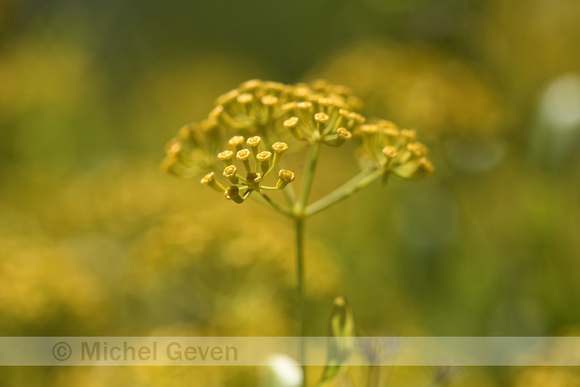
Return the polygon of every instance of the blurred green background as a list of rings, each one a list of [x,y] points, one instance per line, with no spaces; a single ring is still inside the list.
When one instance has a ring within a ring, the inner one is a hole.
[[[509,2],[501,0],[408,0],[178,1],[0,0],[0,336],[293,335],[293,297],[292,224],[254,203],[234,206],[192,180],[180,180],[158,172],[164,145],[183,124],[205,118],[216,97],[252,77],[290,83],[321,78],[351,87],[365,103],[364,114],[383,117],[418,131],[420,139],[430,147],[437,174],[422,181],[379,183],[317,216],[307,226],[308,335],[324,335],[334,296],[345,295],[351,302],[359,335],[508,336],[574,334],[580,321],[580,65],[580,3],[574,0]],[[257,385],[260,369],[170,368],[0,368],[0,386],[126,386],[173,385],[228,386]],[[576,369],[470,369],[453,385],[580,386]],[[324,155],[315,189],[339,184],[357,171],[356,162],[347,156]],[[424,385],[430,377],[422,370],[395,369],[389,386]]]

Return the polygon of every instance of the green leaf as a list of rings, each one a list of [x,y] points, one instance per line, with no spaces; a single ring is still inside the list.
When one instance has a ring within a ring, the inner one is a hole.
[[[334,306],[331,315],[329,325],[329,336],[327,350],[327,362],[322,376],[316,387],[322,387],[329,386],[341,376],[343,375],[347,368],[343,363],[347,360],[351,353],[354,345],[354,323],[351,311],[346,298],[342,297],[337,297],[334,302]]]

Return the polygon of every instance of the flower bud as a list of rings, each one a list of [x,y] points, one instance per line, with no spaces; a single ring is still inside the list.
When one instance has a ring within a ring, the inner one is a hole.
[[[218,192],[224,192],[225,188],[216,180],[215,179],[215,174],[212,172],[210,172],[201,179],[201,184],[207,185],[211,188]]]
[[[241,161],[243,162],[245,169],[246,167],[247,172],[251,172],[251,168],[248,160],[251,154],[251,152],[247,149],[240,149],[236,154],[236,158]]]
[[[314,118],[316,122],[321,124],[325,124],[328,122],[329,118],[330,117],[326,114],[321,112],[314,114]]]
[[[219,153],[217,157],[218,157],[219,160],[223,162],[226,167],[232,164],[232,160],[231,160],[234,154],[235,153],[229,150],[225,150],[225,151]]]
[[[359,129],[360,131],[363,135],[364,136],[374,135],[378,133],[378,128],[376,125],[368,124],[364,124],[366,125],[361,125]]]
[[[237,101],[241,104],[245,105],[250,103],[253,99],[254,98],[252,94],[246,93],[242,93],[244,94],[240,94],[237,98]]]
[[[267,90],[275,92],[282,92],[285,88],[286,86],[282,83],[270,81],[268,81],[264,83],[264,88]]]
[[[407,145],[407,149],[416,157],[422,157],[428,154],[428,150],[426,146],[419,142],[413,142],[408,144]]]
[[[239,87],[239,89],[245,92],[249,92],[253,91],[258,88],[261,87],[263,82],[261,80],[253,79],[242,83]]]
[[[287,151],[288,150],[288,146],[286,143],[282,142],[277,142],[272,145],[272,149],[274,150],[274,157],[273,164],[274,166],[278,165],[282,157],[283,153]]]
[[[283,126],[290,131],[292,135],[298,139],[301,139],[302,137],[299,132],[298,127],[297,127],[299,123],[299,118],[294,116],[284,121]]]
[[[389,141],[395,141],[393,140],[400,136],[400,133],[398,129],[396,128],[384,128],[383,130],[383,134],[386,136]]]
[[[337,138],[334,145],[336,146],[340,146],[346,141],[350,140],[352,137],[352,133],[345,128],[338,128],[337,131]]]
[[[234,165],[230,165],[225,168],[223,172],[223,176],[228,179],[233,183],[231,184],[237,184],[239,183],[239,179],[237,175],[237,169]]]
[[[382,145],[378,138],[379,129],[378,129],[377,125],[369,124],[364,124],[366,125],[361,125],[358,129],[362,135],[363,145],[367,153],[374,155],[378,150],[377,148]]]
[[[279,100],[276,96],[272,95],[265,95],[259,100],[263,106],[263,111],[259,115],[260,123],[265,124],[271,120],[274,114],[274,110]]]
[[[277,182],[276,187],[278,189],[282,189],[288,184],[294,181],[295,179],[295,174],[289,170],[281,169],[279,172],[278,176],[279,178]]]
[[[327,80],[323,79],[318,79],[314,80],[310,83],[313,89],[317,91],[326,91],[330,86],[329,82]]]
[[[355,112],[351,112],[349,115],[349,119],[352,120],[354,125],[361,125],[365,123],[366,121],[366,119],[360,114]]]
[[[256,155],[257,160],[260,162],[260,166],[262,173],[266,173],[270,168],[270,160],[272,156],[272,153],[268,151],[263,151]]]
[[[303,84],[298,84],[293,87],[292,87],[291,91],[292,95],[299,99],[303,99],[307,97],[311,92],[311,90],[307,85]]]
[[[249,150],[245,149],[242,149],[236,153],[236,158],[241,161],[245,161],[249,158],[250,154],[251,154]]]
[[[392,173],[397,176],[402,178],[409,179],[418,179],[431,174],[436,170],[433,165],[427,158],[423,157],[419,159],[413,158],[406,162],[399,165],[394,166],[392,169]]]
[[[421,169],[425,172],[426,175],[431,174],[435,172],[435,168],[433,164],[426,158],[424,157],[419,160],[419,161]]]
[[[166,153],[170,156],[175,156],[180,152],[182,151],[183,147],[182,143],[177,139],[172,139],[166,146]]]
[[[261,98],[261,100],[262,104],[266,106],[273,106],[277,104],[278,102],[278,98],[272,95],[266,95]]]
[[[277,153],[281,154],[287,151],[288,150],[288,146],[286,143],[282,142],[277,142],[272,145],[272,149]]]
[[[238,150],[238,151],[242,149],[242,146],[245,140],[243,136],[233,136],[229,141],[229,145],[230,145]]]
[[[262,179],[262,174],[257,172],[251,172],[247,174],[246,179],[251,189],[258,191],[260,191],[260,183]]]
[[[328,115],[322,112],[321,112],[314,114],[314,120],[316,123],[316,130],[314,138],[317,140],[324,131],[323,129],[324,129],[330,118]]]
[[[326,98],[322,97],[324,98],[319,98],[317,102],[320,107],[327,108],[331,105],[333,101],[329,98]]]
[[[240,204],[245,200],[239,194],[239,188],[236,186],[230,186],[225,189],[224,195],[226,199],[231,200],[239,204]]]
[[[217,105],[211,110],[208,116],[212,119],[219,119],[219,118],[222,113],[223,115],[224,109],[223,105]]]
[[[398,153],[397,148],[396,148],[392,146],[387,146],[382,149],[383,154],[388,158],[386,159],[393,159],[397,157],[398,155]]]
[[[222,95],[216,99],[216,105],[225,105],[230,103],[237,98],[239,94],[239,90],[234,89],[225,94]]]
[[[253,156],[255,157],[259,152],[259,146],[262,140],[261,137],[257,136],[253,136],[255,137],[250,137],[246,142],[251,148]]]

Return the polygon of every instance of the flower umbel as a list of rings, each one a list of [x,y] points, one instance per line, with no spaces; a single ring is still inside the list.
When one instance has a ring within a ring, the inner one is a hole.
[[[282,190],[286,185],[294,180],[294,172],[281,169],[278,172],[279,179],[275,186],[267,186],[264,182],[266,177],[275,170],[288,146],[282,142],[277,142],[270,147],[275,155],[271,164],[272,152],[261,149],[264,143],[260,136],[253,136],[246,140],[241,136],[234,136],[227,142],[234,150],[224,150],[217,154],[217,158],[226,165],[221,174],[225,178],[229,180],[230,185],[225,189],[217,180],[213,171],[204,177],[201,182],[220,192],[224,192],[225,198],[241,204],[253,191],[260,192],[264,190]],[[236,160],[243,165],[245,172],[240,174],[239,169],[235,164]]]
[[[291,117],[284,121],[283,125],[296,139],[311,142],[322,142],[331,146],[339,146],[351,138],[351,133],[365,122],[365,118],[359,114],[347,108],[351,108],[343,99],[333,95],[325,97],[315,95],[311,97],[309,101],[299,102],[293,102],[283,105],[282,109],[286,111]]]
[[[210,170],[213,165],[215,160],[213,154],[219,145],[222,131],[215,120],[207,119],[198,124],[193,123],[185,126],[178,132],[178,135],[169,142],[166,147],[166,156],[161,165],[161,169],[164,171],[180,177],[193,177]]]
[[[321,80],[293,85],[257,80],[251,80],[243,83],[237,88],[217,98],[216,106],[200,124],[190,124],[181,129],[178,134],[166,147],[167,154],[161,169],[178,176],[189,177],[206,173],[202,182],[237,203],[242,203],[253,191],[258,192],[267,204],[288,215],[303,216],[310,215],[351,194],[378,178],[392,175],[405,179],[417,179],[433,173],[434,168],[428,157],[428,148],[418,141],[415,131],[403,129],[388,121],[376,119],[368,120],[358,112],[362,104],[346,87],[333,85]],[[321,145],[339,147],[352,140],[357,144],[355,154],[365,167],[362,173],[318,202],[308,205],[307,200]],[[301,149],[305,143],[309,149],[305,169],[300,176],[282,167],[283,155],[291,148]],[[265,190],[284,190],[289,206],[285,207],[266,196]],[[301,192],[297,199],[289,186],[298,176],[301,181]],[[279,180],[266,183],[270,175],[277,176]]]
[[[434,167],[427,157],[429,152],[426,146],[421,143],[416,141],[417,137],[415,131],[405,129],[401,130],[394,124],[388,121],[379,120],[374,123],[360,126],[354,134],[360,138],[359,155],[362,159],[369,160],[374,163],[375,167],[383,170],[386,175],[392,174],[401,178],[410,179],[415,179],[423,177],[434,172]]]

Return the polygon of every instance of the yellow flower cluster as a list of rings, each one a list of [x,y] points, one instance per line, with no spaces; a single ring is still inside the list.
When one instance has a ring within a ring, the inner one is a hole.
[[[417,141],[416,131],[406,129],[400,130],[396,125],[391,122],[383,120],[377,120],[376,123],[363,125],[358,130],[356,133],[361,139],[361,146],[359,149],[360,157],[369,160],[374,163],[377,168],[382,168],[385,172],[402,178],[411,179],[421,178],[434,172],[434,165],[426,158],[429,152],[426,146]]]
[[[312,142],[319,141],[331,146],[340,146],[346,141],[352,139],[352,131],[365,122],[365,118],[353,111],[347,110],[349,105],[339,98],[313,97],[310,101],[294,102],[282,106],[283,110],[292,115],[291,117],[283,122],[283,127],[289,131],[296,139]]]
[[[346,87],[333,85],[321,80],[306,84],[287,85],[269,81],[251,80],[243,83],[237,88],[217,98],[215,107],[209,114],[208,118],[199,124],[190,124],[181,129],[178,134],[166,147],[167,155],[162,164],[162,169],[177,176],[188,177],[205,174],[200,182],[223,194],[228,199],[241,204],[253,191],[280,190],[296,179],[294,172],[280,168],[281,157],[289,148],[299,143],[326,145],[337,148],[355,137],[359,138],[360,149],[357,154],[372,161],[371,166],[404,178],[418,178],[433,172],[433,166],[427,159],[427,148],[416,141],[413,131],[399,130],[392,124],[378,120],[370,124],[359,112],[362,104]],[[267,175],[277,175],[278,179],[274,186],[264,185]],[[224,186],[218,179],[219,175],[230,182]]]
[[[257,80],[251,80],[241,84],[237,89],[232,90],[216,99],[216,107],[210,112],[209,116],[217,121],[221,124],[233,130],[263,131],[268,124],[274,120],[280,117],[283,113],[280,109],[281,104],[285,103],[291,98],[287,86],[283,84],[274,82],[265,82]]]
[[[207,119],[198,124],[195,123],[187,125],[180,129],[177,136],[170,141],[166,146],[166,156],[161,165],[161,169],[176,176],[185,177],[192,177],[197,176],[211,168],[215,162],[215,154],[218,148],[221,138],[220,129],[215,120]]]
[[[229,180],[231,184],[226,188],[217,180],[214,172],[210,172],[201,179],[201,183],[207,185],[217,191],[223,193],[225,198],[241,204],[249,194],[254,191],[283,189],[289,183],[295,180],[294,172],[279,168],[278,175],[278,180],[275,187],[263,185],[265,179],[279,164],[283,155],[288,149],[288,145],[283,142],[276,142],[271,147],[273,153],[267,150],[261,151],[262,138],[258,136],[249,137],[246,141],[243,136],[234,136],[229,140],[229,144],[234,150],[225,150],[217,154],[218,159],[224,163],[225,167],[222,173],[223,177]],[[235,163],[235,159],[242,163],[246,174],[239,174]],[[249,149],[245,148],[244,143]]]

